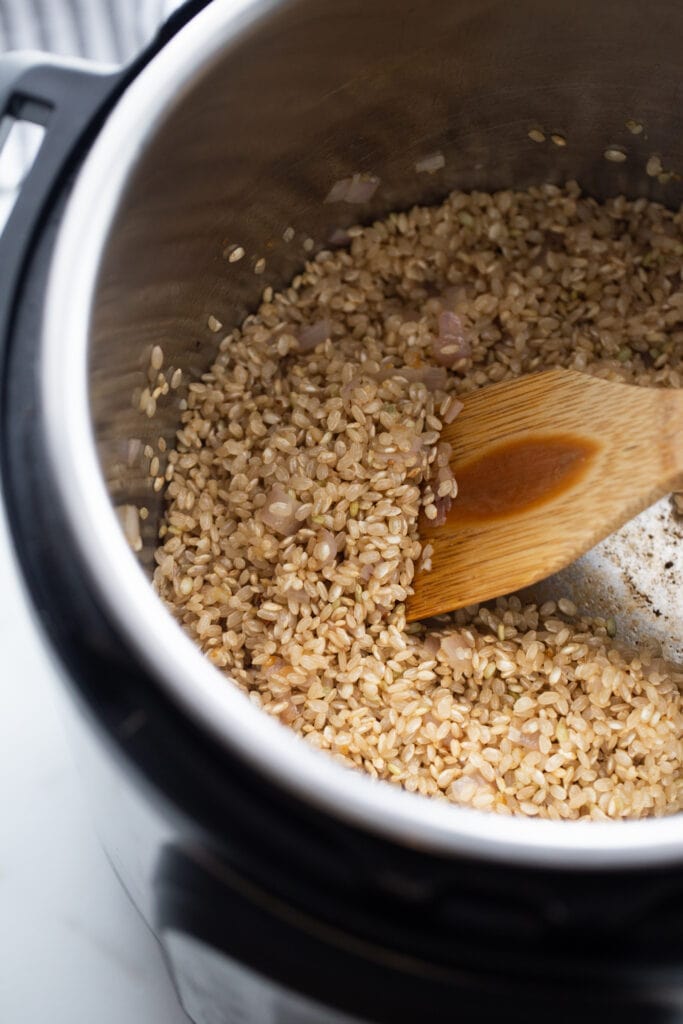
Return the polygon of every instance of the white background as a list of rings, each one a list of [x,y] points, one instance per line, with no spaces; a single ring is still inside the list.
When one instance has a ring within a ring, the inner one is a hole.
[[[61,685],[35,627],[16,572],[0,503],[0,1021],[4,1024],[187,1024],[155,940],[124,893],[96,839],[56,706],[62,698]],[[68,54],[80,52],[100,60],[124,60],[149,36],[162,15],[176,4],[169,0],[0,0],[0,51],[12,48],[40,48]],[[20,179],[23,152],[20,139],[5,150],[0,177],[0,212],[7,204],[13,183]],[[116,40],[111,22],[117,21]]]

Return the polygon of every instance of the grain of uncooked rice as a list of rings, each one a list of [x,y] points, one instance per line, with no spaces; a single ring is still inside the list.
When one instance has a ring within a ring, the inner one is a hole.
[[[232,677],[257,705],[342,762],[419,793],[476,808],[556,819],[614,819],[664,814],[680,809],[683,723],[682,674],[651,650],[629,651],[618,642],[618,614],[606,620],[584,616],[566,597],[538,608],[513,597],[407,627],[404,604],[420,559],[430,562],[418,536],[418,512],[455,493],[453,481],[435,475],[449,456],[438,448],[447,400],[491,383],[557,365],[635,384],[680,387],[683,382],[683,215],[642,199],[594,202],[572,184],[496,193],[453,193],[441,206],[394,214],[370,227],[349,229],[350,248],[318,253],[289,287],[273,295],[224,340],[211,371],[191,383],[174,450],[155,578],[160,595],[213,663]],[[432,367],[431,359],[444,309],[458,317],[467,340],[467,355],[454,367]],[[330,321],[330,334],[311,351],[299,350],[299,334],[322,320]]]

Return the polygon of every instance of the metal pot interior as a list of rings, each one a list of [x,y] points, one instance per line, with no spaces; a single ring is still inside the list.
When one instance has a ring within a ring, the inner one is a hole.
[[[310,251],[325,247],[335,230],[419,203],[436,203],[452,189],[494,189],[575,179],[596,198],[624,192],[677,206],[683,198],[682,181],[660,182],[645,173],[648,157],[659,153],[666,167],[683,169],[680,93],[679,7],[671,0],[644,7],[636,0],[520,0],[434,0],[418,5],[401,0],[311,0],[233,5],[217,1],[196,20],[213,26],[212,52],[189,52],[188,29],[170,47],[183,64],[152,121],[132,131],[113,215],[99,247],[97,276],[90,302],[88,387],[92,423],[101,468],[113,505],[149,508],[141,527],[140,562],[151,572],[162,498],[154,489],[145,448],[162,436],[171,447],[187,382],[210,366],[218,338],[208,324],[213,315],[228,329],[256,307],[265,285],[282,286],[301,268]],[[661,566],[674,558],[682,575],[683,543],[673,552],[664,531],[674,529],[667,500],[539,590],[571,592],[581,606],[600,611],[617,606],[635,642],[658,638],[671,656],[683,657],[683,607]],[[152,419],[139,409],[154,345],[163,347],[166,380],[180,367],[183,385],[158,398]],[[361,207],[324,201],[335,181],[357,172],[370,172],[382,181],[371,202]],[[432,175],[416,173],[415,162],[437,151],[445,157],[445,167]],[[622,147],[628,158],[619,164],[604,158],[609,147]],[[145,72],[133,89],[144,108]],[[548,140],[540,145],[528,137],[531,129],[542,129]],[[639,136],[627,131],[630,118],[646,126]],[[242,259],[229,260],[238,245],[245,251]]]
[[[103,469],[115,504],[149,507],[151,516],[142,524],[142,563],[151,567],[161,501],[153,489],[144,448],[162,436],[172,443],[182,389],[160,397],[151,422],[139,409],[152,345],[163,347],[167,380],[179,366],[185,382],[209,367],[216,341],[207,321],[211,314],[229,328],[255,307],[265,285],[281,286],[302,266],[309,246],[324,247],[336,229],[418,203],[436,202],[452,189],[493,189],[574,178],[597,197],[623,192],[677,205],[683,196],[680,182],[661,184],[644,172],[650,154],[661,154],[666,167],[683,167],[681,132],[677,120],[680,62],[671,25],[678,15],[674,6],[659,3],[643,25],[643,7],[635,2],[521,3],[432,0],[421,7],[392,0],[344,0],[331,6],[302,2],[273,5],[209,67],[202,70],[151,133],[128,181],[103,258],[93,309],[90,386],[93,417]],[[539,592],[569,589],[580,605],[602,611],[617,609],[634,639],[657,638],[672,656],[683,657],[683,616],[663,565],[674,556],[663,535],[672,525],[667,501]],[[357,172],[371,172],[382,182],[371,202],[360,207],[323,202],[334,182]],[[415,163],[435,151],[444,154],[445,167],[433,175],[417,174]],[[604,150],[619,145],[628,155],[623,164],[607,161]],[[625,125],[630,118],[646,126],[642,135],[632,135]],[[527,133],[542,128],[548,140],[539,146]],[[229,262],[238,245],[244,258]],[[553,144],[553,132],[567,144]]]

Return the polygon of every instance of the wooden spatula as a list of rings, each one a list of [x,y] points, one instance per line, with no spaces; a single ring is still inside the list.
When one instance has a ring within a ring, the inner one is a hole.
[[[451,465],[458,484],[458,494],[443,525],[434,528],[424,516],[420,527],[421,539],[433,545],[432,570],[415,575],[415,592],[407,604],[407,619],[412,621],[506,594],[531,584],[563,568],[661,496],[683,486],[683,392],[669,389],[651,389],[611,383],[568,370],[554,370],[491,386],[464,397],[464,409],[442,435],[453,446]]]

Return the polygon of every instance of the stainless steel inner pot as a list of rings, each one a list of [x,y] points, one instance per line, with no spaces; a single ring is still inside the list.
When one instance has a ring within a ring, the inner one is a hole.
[[[683,197],[681,180],[657,181],[644,170],[651,154],[659,154],[665,168],[683,170],[679,28],[683,12],[673,0],[644,5],[637,0],[424,0],[216,0],[166,46],[129,88],[108,120],[79,175],[58,241],[45,317],[42,370],[47,446],[74,535],[109,612],[158,680],[201,725],[282,785],[339,816],[413,846],[525,862],[606,867],[683,859],[683,818],[609,824],[510,819],[428,801],[344,769],[259,712],[205,660],[159,602],[148,583],[161,500],[152,487],[144,445],[172,439],[187,382],[209,366],[219,337],[208,325],[213,315],[228,329],[255,307],[266,284],[282,285],[301,267],[311,248],[325,247],[335,230],[415,203],[436,202],[452,189],[493,189],[574,178],[595,197],[624,192],[678,205]],[[574,567],[561,582],[585,606],[603,610],[617,601],[622,626],[636,641],[656,637],[674,657],[683,652],[683,603],[661,567],[674,558],[681,578],[683,543],[674,551],[666,533],[674,528],[666,500]],[[139,409],[153,345],[162,346],[167,379],[180,367],[184,385],[159,397],[153,419]],[[375,197],[362,207],[324,201],[333,183],[358,171],[381,179]],[[136,560],[118,524],[115,505],[150,509],[141,525],[143,546]],[[433,174],[417,173],[415,163],[439,151],[446,163]],[[605,159],[605,150],[618,146],[627,156],[623,163]],[[645,126],[638,136],[626,129],[630,118]],[[547,136],[542,144],[528,137],[533,128]]]

